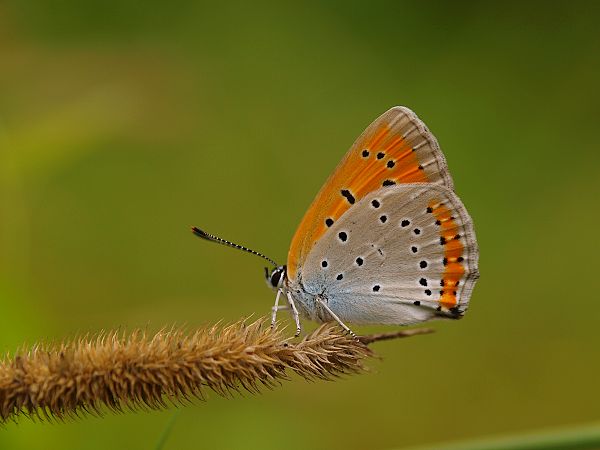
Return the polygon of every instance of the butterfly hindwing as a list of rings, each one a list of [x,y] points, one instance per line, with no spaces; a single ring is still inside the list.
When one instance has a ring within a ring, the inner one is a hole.
[[[320,240],[311,250],[299,272],[303,287],[308,293],[324,295],[331,309],[344,321],[359,323],[410,324],[442,315],[459,318],[467,308],[473,285],[478,276],[478,250],[471,220],[459,198],[449,189],[441,185],[419,183],[393,186],[376,190],[366,195],[331,226],[326,238]]]
[[[381,188],[407,183],[432,183],[452,189],[453,185],[444,157],[435,138],[420,119],[410,109],[403,107],[394,107],[387,111],[372,123],[359,137],[344,157],[318,194],[302,220],[292,240],[288,256],[288,278],[295,280],[297,267],[302,265],[310,250],[331,226],[336,223],[349,208],[370,193]]]

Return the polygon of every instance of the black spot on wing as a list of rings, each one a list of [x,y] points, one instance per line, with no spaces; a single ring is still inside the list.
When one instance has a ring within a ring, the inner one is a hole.
[[[354,204],[356,200],[350,191],[346,189],[342,190],[341,191],[341,195],[345,197],[350,204]]]

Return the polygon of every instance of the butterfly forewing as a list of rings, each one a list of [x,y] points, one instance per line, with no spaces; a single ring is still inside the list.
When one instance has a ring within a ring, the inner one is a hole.
[[[443,155],[435,138],[412,111],[404,107],[394,107],[375,120],[358,138],[317,195],[300,224],[292,240],[288,256],[288,277],[293,281],[296,277],[297,268],[303,264],[310,250],[319,240],[349,209],[368,194],[381,188],[407,183],[432,183],[445,186],[452,190],[452,181]]]
[[[311,250],[301,269],[302,283],[307,292],[322,295],[327,299],[329,307],[344,321],[359,323],[410,324],[441,315],[460,317],[467,308],[473,285],[477,277],[478,251],[471,220],[459,198],[447,187],[430,184],[409,184],[380,189],[366,195],[343,215],[330,229],[326,238],[320,240]]]

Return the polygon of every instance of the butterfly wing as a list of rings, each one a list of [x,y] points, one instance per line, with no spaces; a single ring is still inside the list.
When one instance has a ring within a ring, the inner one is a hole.
[[[358,323],[407,324],[423,321],[441,315],[460,317],[468,307],[470,295],[478,275],[478,249],[471,219],[459,198],[449,189],[444,186],[432,184],[406,184],[381,188],[366,195],[333,224],[325,237],[313,247],[299,273],[302,285],[308,293],[326,297],[330,308],[345,322]]]
[[[434,183],[452,189],[453,185],[444,157],[435,138],[420,119],[410,109],[398,106],[390,109],[374,121],[358,138],[319,192],[303,218],[292,240],[287,261],[287,275],[290,280],[295,280],[298,267],[302,265],[310,250],[329,228],[354,204],[359,201],[367,194],[384,186],[391,186],[396,184],[421,182]]]

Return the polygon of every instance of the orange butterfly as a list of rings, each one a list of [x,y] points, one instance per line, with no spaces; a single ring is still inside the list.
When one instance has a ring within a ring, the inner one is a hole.
[[[321,189],[302,220],[292,240],[288,255],[287,265],[279,266],[267,256],[194,228],[194,233],[200,237],[244,250],[265,258],[276,267],[266,274],[269,283],[277,292],[272,318],[274,324],[281,294],[285,296],[293,313],[298,335],[300,331],[300,315],[320,322],[334,320],[354,336],[346,323],[381,324],[410,324],[434,318],[460,318],[467,309],[471,293],[478,276],[478,249],[472,222],[464,206],[453,190],[453,184],[443,155],[435,138],[420,119],[407,107],[394,107],[375,120],[358,138]]]

